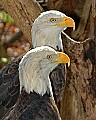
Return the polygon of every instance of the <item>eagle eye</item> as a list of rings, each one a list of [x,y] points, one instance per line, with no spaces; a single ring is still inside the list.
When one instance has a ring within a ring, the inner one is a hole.
[[[52,57],[52,55],[47,55],[47,59],[51,59]]]
[[[56,22],[56,18],[51,18],[50,21],[52,22]]]

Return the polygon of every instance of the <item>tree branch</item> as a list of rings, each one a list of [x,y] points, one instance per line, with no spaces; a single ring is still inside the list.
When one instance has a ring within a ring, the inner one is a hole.
[[[91,4],[91,0],[86,0],[84,5],[82,13],[82,18],[81,16],[80,22],[78,28],[74,33],[73,31],[72,37],[75,39],[77,39],[84,34],[84,32],[87,22],[88,19],[91,6],[92,2]]]

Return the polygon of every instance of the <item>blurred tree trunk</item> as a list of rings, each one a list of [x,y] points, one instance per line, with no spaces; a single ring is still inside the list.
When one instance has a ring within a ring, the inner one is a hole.
[[[70,16],[75,20],[76,24],[76,31],[72,32],[70,35],[71,31],[67,29],[67,34],[68,34],[75,39],[81,41],[85,40],[87,38],[91,38],[91,39],[83,44],[78,44],[70,42],[68,39],[63,36],[63,41],[64,49],[71,59],[71,65],[69,69],[68,68],[67,80],[67,84],[64,91],[63,97],[60,103],[60,107],[59,108],[62,119],[63,120],[96,120],[96,4],[95,0],[62,0],[62,5],[60,1],[61,0],[48,0],[49,4],[54,3],[52,5],[53,9],[58,9],[56,8],[59,4],[59,10]],[[0,3],[8,13],[12,16],[16,23],[22,31],[27,38],[31,41],[31,37],[30,32],[32,24],[35,19],[39,14],[42,10],[38,7],[37,3],[34,3],[33,0],[0,0]],[[48,3],[46,7],[46,8],[51,10],[50,5],[48,8]]]
[[[63,38],[63,42],[65,50],[69,55],[71,58],[71,65],[68,71],[67,78],[67,85],[65,89],[63,94],[63,98],[61,102],[60,103],[60,111],[62,118],[62,120],[96,120],[96,0],[64,0],[63,6],[67,6],[62,8],[62,11],[71,16],[75,19],[76,23],[76,31],[71,34],[71,38],[72,37],[76,40],[82,41],[86,39],[87,38],[91,38],[90,40],[82,44],[78,44],[70,42],[64,37]],[[69,30],[65,31],[69,34],[70,32]]]
[[[24,34],[28,39],[31,44],[31,31],[30,33],[32,25],[34,21],[43,9],[42,9],[38,3],[34,0],[0,0],[0,4],[4,9],[6,11],[10,14],[15,21],[16,25],[21,29]]]

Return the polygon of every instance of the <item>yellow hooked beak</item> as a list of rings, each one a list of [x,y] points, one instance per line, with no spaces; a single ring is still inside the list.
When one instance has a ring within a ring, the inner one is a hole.
[[[55,24],[55,26],[60,26],[69,27],[73,27],[73,30],[75,30],[75,23],[73,19],[69,17],[65,16],[64,16],[59,23]]]
[[[64,63],[64,64],[68,63],[68,68],[70,65],[70,59],[67,54],[61,52],[57,52],[57,55],[58,57],[55,62],[60,63]]]

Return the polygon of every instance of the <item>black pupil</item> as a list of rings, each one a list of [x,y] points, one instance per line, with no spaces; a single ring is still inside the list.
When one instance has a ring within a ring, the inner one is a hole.
[[[51,22],[55,22],[57,20],[53,18],[52,17]]]
[[[53,19],[53,21],[56,21],[56,19]]]
[[[49,56],[48,54],[48,58],[51,58],[50,54]]]

